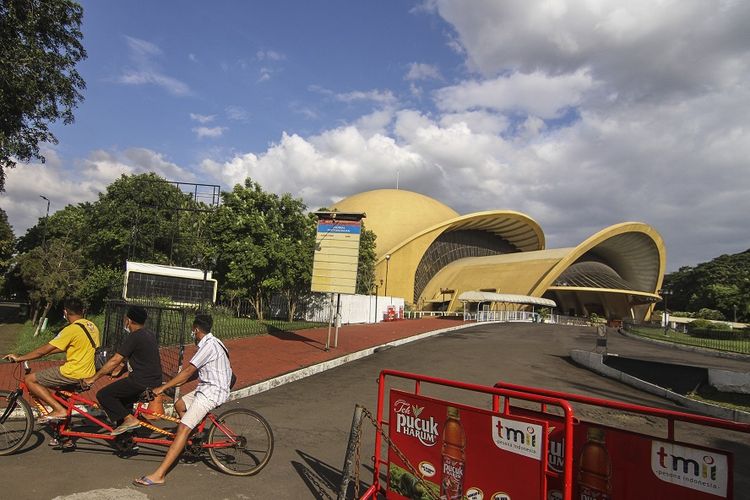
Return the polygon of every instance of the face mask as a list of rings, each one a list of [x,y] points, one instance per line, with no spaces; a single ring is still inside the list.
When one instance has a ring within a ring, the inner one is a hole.
[[[123,328],[123,332],[127,334],[131,333],[130,332],[130,330],[127,325],[127,324],[124,324]]]
[[[63,319],[66,321],[68,321],[68,316],[66,311],[64,311],[63,314]]]

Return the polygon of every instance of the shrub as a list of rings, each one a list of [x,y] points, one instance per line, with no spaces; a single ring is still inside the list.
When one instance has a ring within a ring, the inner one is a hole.
[[[723,313],[717,310],[706,308],[702,308],[694,314],[694,317],[711,320],[716,320],[721,321],[725,319]]]

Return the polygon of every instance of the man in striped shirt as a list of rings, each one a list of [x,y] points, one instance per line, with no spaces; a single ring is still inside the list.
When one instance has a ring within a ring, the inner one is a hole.
[[[193,378],[197,372],[199,383],[196,389],[178,399],[174,406],[181,418],[174,440],[160,466],[151,474],[135,480],[135,486],[150,486],[163,484],[167,473],[182,453],[191,430],[200,423],[207,413],[226,401],[229,397],[232,373],[227,350],[223,343],[211,333],[213,320],[210,315],[200,314],[195,317],[192,327],[191,333],[197,343],[198,349],[188,365],[174,378],[153,390],[154,394],[161,394],[168,389],[182,385]]]

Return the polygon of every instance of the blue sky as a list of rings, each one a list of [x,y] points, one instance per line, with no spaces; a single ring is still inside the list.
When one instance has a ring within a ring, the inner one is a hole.
[[[90,57],[78,68],[88,85],[74,125],[54,127],[60,143],[43,147],[48,163],[21,165],[10,172],[0,202],[18,235],[36,222],[46,208],[40,193],[52,199],[52,212],[70,203],[91,200],[119,175],[155,171],[167,179],[219,184],[226,190],[250,176],[267,190],[299,196],[314,210],[357,192],[396,185],[437,198],[461,213],[494,209],[521,210],[542,224],[550,248],[575,245],[602,228],[625,220],[651,223],[666,240],[669,270],[749,248],[750,156],[750,3],[732,0],[684,0],[680,1],[492,0],[202,2],[165,0],[122,2],[84,1],[84,44]]]

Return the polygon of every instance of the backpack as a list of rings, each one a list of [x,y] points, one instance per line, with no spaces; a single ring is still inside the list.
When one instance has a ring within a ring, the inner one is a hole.
[[[108,355],[108,351],[106,347],[97,347],[91,335],[88,330],[83,324],[79,323],[73,323],[78,326],[83,330],[95,351],[94,358],[95,366],[95,370],[98,372],[101,368],[107,361],[109,357]]]

